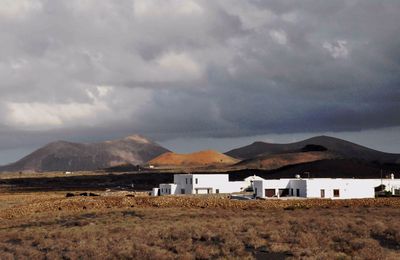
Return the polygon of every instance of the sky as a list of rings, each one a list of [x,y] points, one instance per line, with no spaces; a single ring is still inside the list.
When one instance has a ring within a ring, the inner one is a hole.
[[[348,0],[319,1],[315,0],[294,1],[282,0],[118,0],[1,0],[0,8],[0,163],[12,162],[51,141],[64,140],[79,142],[93,142],[124,137],[136,133],[142,134],[177,152],[188,152],[209,148],[224,151],[258,140],[283,143],[323,134],[342,138],[388,152],[400,152],[400,1]]]

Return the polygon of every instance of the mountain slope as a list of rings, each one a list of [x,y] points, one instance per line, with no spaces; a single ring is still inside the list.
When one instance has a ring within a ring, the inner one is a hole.
[[[324,147],[329,151],[334,153],[344,158],[352,158],[361,159],[369,161],[376,161],[392,163],[400,163],[400,154],[396,154],[386,153],[378,151],[353,143],[337,138],[325,136],[318,136],[298,142],[286,144],[276,144],[260,142],[256,142],[250,145],[235,149],[229,151],[225,154],[235,158],[244,159],[248,159],[263,155],[298,152],[308,145],[315,145]]]
[[[326,177],[335,178],[384,178],[390,176],[391,172],[395,174],[395,178],[399,178],[400,164],[381,164],[362,160],[348,159],[335,159],[333,160],[323,160],[301,164],[291,165],[274,170],[269,173],[273,175],[288,177],[292,177],[296,174],[299,174],[305,178],[309,176],[312,178],[328,178]]]
[[[109,167],[126,163],[134,164],[134,165],[143,163],[155,157],[169,151],[148,139],[138,135],[133,135],[122,139],[97,143],[88,144],[59,141],[51,143],[35,151],[27,156],[16,162],[5,166],[0,167],[0,171],[66,171],[89,170],[94,170]]]
[[[261,169],[268,170],[277,169],[285,166],[316,161],[330,159],[335,159],[339,157],[337,155],[329,152],[321,151],[313,151],[309,152],[289,153],[279,154],[263,155],[250,159],[245,159],[234,166],[243,167],[249,169]]]
[[[211,150],[203,151],[188,154],[180,154],[169,152],[163,154],[149,161],[148,164],[156,166],[188,167],[201,166],[211,166],[226,165],[230,165],[234,164],[239,161],[235,159],[221,153]]]

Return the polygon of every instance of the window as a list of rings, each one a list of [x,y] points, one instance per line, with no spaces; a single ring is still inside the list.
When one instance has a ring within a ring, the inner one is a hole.
[[[300,189],[296,189],[296,196],[299,197],[300,197]]]
[[[333,196],[336,197],[340,197],[340,190],[338,189],[334,189],[333,192]]]
[[[321,198],[325,198],[325,191],[326,190],[322,189],[321,188],[320,193]]]
[[[190,178],[190,184],[192,184],[192,178]]]
[[[186,177],[185,181],[186,179],[186,184],[188,184],[188,179]]]
[[[216,189],[216,193],[218,194],[219,193],[219,189]]]
[[[196,184],[198,184],[198,178],[196,178],[195,181]]]
[[[257,196],[257,188],[255,188],[255,193]]]
[[[181,194],[185,194],[185,189],[181,189]]]
[[[294,190],[292,188],[291,190],[291,196],[295,195],[294,194]]]

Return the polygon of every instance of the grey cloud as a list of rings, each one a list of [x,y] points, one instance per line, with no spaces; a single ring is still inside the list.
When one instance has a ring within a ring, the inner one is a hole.
[[[127,0],[121,1],[61,1],[39,0],[41,7],[16,15],[19,9],[0,9],[1,48],[0,53],[0,119],[3,123],[0,133],[0,149],[33,147],[53,139],[94,140],[137,132],[162,140],[180,137],[234,137],[268,134],[337,131],[354,131],[399,126],[400,94],[399,90],[400,76],[400,16],[400,3],[393,1],[300,1],[223,1],[152,1]],[[36,124],[32,118],[37,116],[40,122]]]

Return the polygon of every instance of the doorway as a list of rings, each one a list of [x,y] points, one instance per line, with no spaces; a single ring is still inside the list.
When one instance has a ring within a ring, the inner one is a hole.
[[[275,196],[275,189],[265,189],[265,197],[271,197]]]
[[[279,197],[285,197],[289,196],[289,189],[279,189]]]

